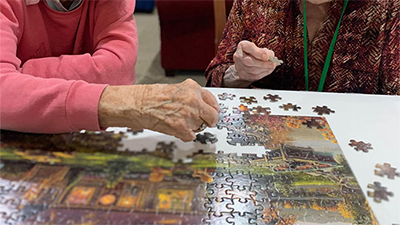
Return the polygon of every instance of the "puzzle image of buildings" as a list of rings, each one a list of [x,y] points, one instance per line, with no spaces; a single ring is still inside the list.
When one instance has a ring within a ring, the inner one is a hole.
[[[319,117],[283,116],[271,115],[260,109],[247,112],[242,110],[238,115],[227,111],[221,116],[217,127],[200,134],[194,146],[205,146],[189,156],[191,162],[173,161],[174,152],[179,150],[180,143],[161,141],[151,148],[121,150],[126,133],[112,132],[92,132],[55,135],[31,135],[5,131],[1,132],[0,201],[1,224],[233,224],[378,224],[325,118]],[[229,154],[218,148],[220,141],[232,146],[262,146],[266,149],[263,155],[251,154]],[[213,130],[227,130],[227,137],[213,135]],[[214,146],[215,152],[206,151],[209,146]]]

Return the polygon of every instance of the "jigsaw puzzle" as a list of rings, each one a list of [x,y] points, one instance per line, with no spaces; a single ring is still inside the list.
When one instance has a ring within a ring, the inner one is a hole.
[[[192,145],[198,147],[187,162],[172,160],[180,149],[177,141],[162,140],[154,143],[154,147],[145,146],[135,149],[136,144],[128,147],[123,144],[128,132],[91,132],[54,135],[39,135],[1,131],[0,174],[0,224],[160,224],[275,224],[378,224],[332,132],[328,123],[324,117],[289,116],[270,115],[270,108],[261,106],[249,108],[243,105],[230,110],[222,105],[216,131],[226,131],[226,137],[214,135],[212,128],[197,135]],[[223,149],[209,150],[222,142],[234,146],[256,146],[264,151],[264,155],[224,153]],[[383,200],[392,194],[375,182],[371,187],[374,191],[367,194],[377,200]],[[395,172],[384,163],[379,174],[391,176]],[[224,98],[230,99],[227,93]],[[135,133],[137,137],[143,134]]]

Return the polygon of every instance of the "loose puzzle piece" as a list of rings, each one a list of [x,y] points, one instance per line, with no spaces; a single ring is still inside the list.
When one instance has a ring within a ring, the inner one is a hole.
[[[235,99],[236,95],[234,94],[229,94],[225,92],[221,94],[218,94],[218,98],[221,100],[226,100],[228,99],[233,100],[234,97]]]
[[[330,113],[336,113],[334,112],[336,111],[332,110],[326,106],[321,107],[319,106],[315,106],[317,107],[312,107],[314,113],[315,112],[319,114],[317,115],[324,115],[322,114],[330,115]]]
[[[283,99],[278,95],[267,94],[269,95],[265,96],[264,95],[264,100],[270,100],[270,102],[278,102],[276,101]]]
[[[296,105],[291,104],[293,103],[287,103],[289,104],[284,104],[278,107],[284,109],[285,111],[289,111],[287,110],[292,109],[292,111],[297,111],[302,108]]]
[[[313,118],[311,120],[307,120],[307,121],[302,123],[302,124],[308,126],[306,127],[310,128],[316,127],[318,129],[322,129],[322,125]]]
[[[131,134],[135,135],[139,133],[142,133],[144,130],[143,129],[139,130],[134,130],[130,128],[128,128],[127,131],[127,133],[133,133]]]
[[[249,96],[251,97],[240,97],[239,99],[241,103],[245,103],[249,104],[256,103],[258,102],[254,96]]]
[[[382,177],[386,174],[389,179],[393,179],[396,177],[394,176],[400,177],[400,173],[398,172],[396,172],[396,168],[391,167],[391,164],[387,163],[382,164],[384,165],[378,164],[377,163],[375,167],[380,169],[382,170],[375,170],[375,175],[377,175]]]
[[[395,195],[391,192],[388,192],[386,187],[381,186],[381,183],[379,182],[375,182],[372,184],[368,184],[368,188],[370,188],[374,190],[374,192],[370,191],[367,191],[367,195],[370,197],[373,197],[374,201],[380,203],[382,200],[389,201],[389,200],[388,196],[392,197]]]
[[[215,137],[217,136],[208,132],[203,133],[205,134],[196,134],[196,139],[193,141],[198,142],[199,142],[203,144],[211,143],[212,144],[216,143],[219,140]]]
[[[253,114],[268,115],[271,113],[271,108],[267,107],[257,106],[258,107],[253,107],[251,110],[251,111]]]
[[[372,148],[370,143],[365,143],[362,141],[360,141],[350,140],[349,146],[354,147],[355,147],[354,149],[358,151],[362,151],[368,153],[370,149],[374,149]]]

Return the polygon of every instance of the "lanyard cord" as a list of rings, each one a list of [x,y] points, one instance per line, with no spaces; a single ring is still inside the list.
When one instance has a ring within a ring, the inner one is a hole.
[[[339,30],[340,25],[346,8],[349,0],[344,0],[344,4],[340,18],[337,26],[327,55],[321,76],[320,81],[318,88],[318,92],[322,92],[326,78],[328,72],[332,57],[337,38]],[[307,35],[306,14],[306,0],[303,0],[303,13],[304,11],[303,20],[303,30],[304,34],[303,37],[304,43],[304,51],[305,83],[306,88],[307,92],[309,90],[308,61],[308,57],[307,48],[308,50],[307,41]]]

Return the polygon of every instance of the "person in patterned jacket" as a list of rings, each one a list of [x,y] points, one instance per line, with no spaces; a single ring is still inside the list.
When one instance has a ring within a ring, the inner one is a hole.
[[[272,0],[236,0],[229,16],[217,54],[206,70],[207,86],[220,87],[238,87],[261,88],[288,90],[302,90],[336,92],[345,92],[379,94],[400,94],[400,0],[304,0],[284,0],[280,1]],[[282,65],[273,60],[275,56],[283,61]]]

